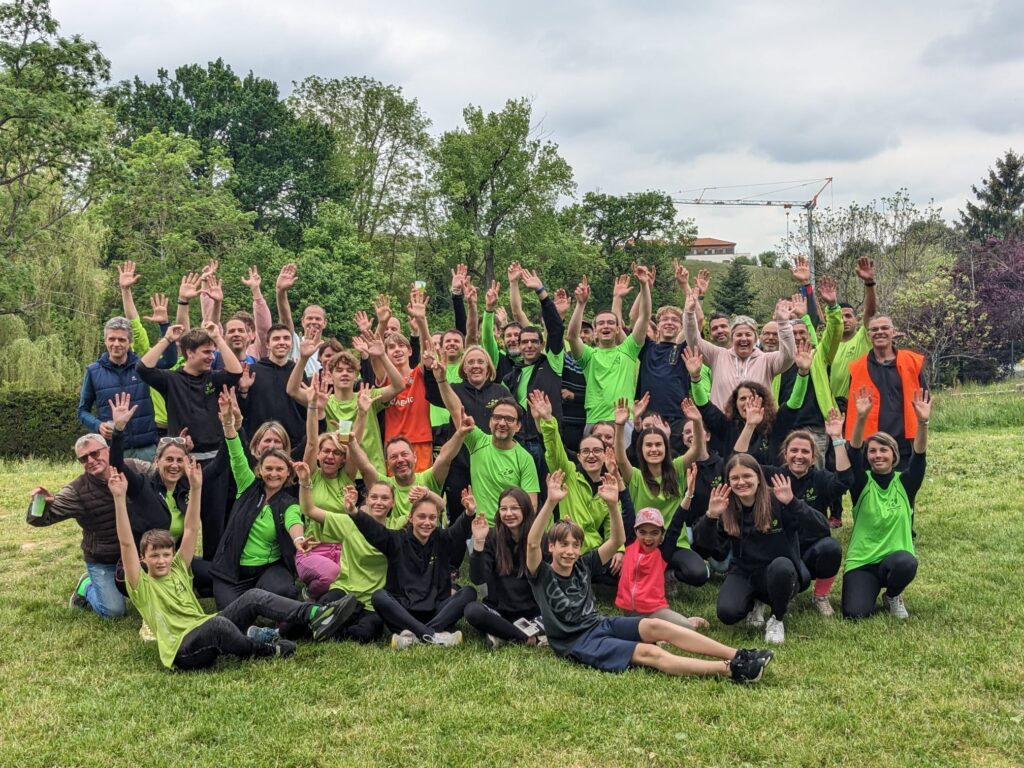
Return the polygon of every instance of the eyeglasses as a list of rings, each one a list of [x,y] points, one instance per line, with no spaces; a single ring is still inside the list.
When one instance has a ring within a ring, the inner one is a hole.
[[[158,446],[169,445],[186,446],[187,444],[186,438],[182,437],[173,437],[169,436],[161,438],[158,442]]]
[[[605,449],[601,448],[582,448],[577,452],[581,455],[600,455],[605,453]]]
[[[514,423],[518,420],[518,416],[507,415],[491,414],[491,420],[508,423]]]
[[[85,454],[76,456],[77,459],[80,464],[84,465],[91,460],[98,460],[105,448],[99,448]]]
[[[339,457],[345,454],[345,452],[337,449],[322,448],[320,451],[322,454],[330,456],[335,456]]]

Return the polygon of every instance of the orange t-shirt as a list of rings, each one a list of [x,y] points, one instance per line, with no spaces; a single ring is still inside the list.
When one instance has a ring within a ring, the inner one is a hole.
[[[431,445],[433,437],[422,367],[416,366],[406,380],[408,386],[393,398],[385,408],[385,443],[391,438],[399,435],[408,439],[415,449],[417,445]]]

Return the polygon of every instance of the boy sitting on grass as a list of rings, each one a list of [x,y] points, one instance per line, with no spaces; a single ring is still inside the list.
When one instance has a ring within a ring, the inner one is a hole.
[[[618,479],[606,473],[598,493],[608,506],[611,537],[597,548],[581,556],[583,531],[574,521],[565,518],[554,524],[548,534],[548,546],[552,559],[550,565],[542,560],[541,542],[554,508],[567,494],[562,470],[549,474],[547,500],[531,526],[527,541],[527,574],[542,616],[550,647],[557,654],[603,671],[620,672],[632,665],[650,667],[672,675],[700,675],[729,676],[736,683],[758,682],[773,655],[771,651],[736,650],[693,631],[660,619],[632,617],[604,617],[596,611],[590,576],[602,570],[626,539],[618,501]],[[689,658],[671,653],[658,646],[662,641],[683,651],[713,657],[720,661]]]
[[[249,590],[218,614],[206,615],[194,593],[191,567],[200,525],[200,504],[203,475],[198,462],[187,458],[187,473],[191,489],[179,548],[176,553],[170,531],[154,529],[143,534],[140,540],[142,569],[131,528],[126,504],[127,482],[125,476],[111,469],[108,485],[114,500],[116,526],[129,596],[144,620],[155,634],[161,662],[167,667],[189,670],[212,666],[221,654],[245,658],[293,655],[295,643],[283,638],[267,644],[247,637],[246,630],[259,616],[275,621],[310,626],[315,641],[327,639],[342,627],[357,605],[353,596],[325,606],[295,601],[258,589]]]

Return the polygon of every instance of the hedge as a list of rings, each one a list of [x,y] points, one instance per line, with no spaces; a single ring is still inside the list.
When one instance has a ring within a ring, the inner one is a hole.
[[[74,442],[84,431],[77,417],[78,395],[59,392],[35,392],[8,391],[0,393],[0,458],[22,458],[32,456],[38,457],[70,459]]]

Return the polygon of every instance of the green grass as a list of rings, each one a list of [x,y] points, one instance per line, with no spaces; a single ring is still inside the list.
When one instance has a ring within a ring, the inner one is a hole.
[[[223,765],[344,766],[409,765],[641,765],[645,766],[846,765],[1020,765],[1024,755],[1024,631],[1021,606],[1024,584],[1019,551],[1024,535],[1024,472],[1018,429],[936,434],[917,511],[919,576],[905,594],[912,618],[903,624],[883,615],[857,624],[823,619],[810,610],[806,592],[786,622],[787,638],[762,684],[746,688],[712,680],[674,679],[640,670],[610,676],[562,662],[547,652],[508,647],[488,653],[473,635],[460,650],[420,647],[398,654],[382,647],[302,644],[296,657],[283,662],[223,663],[213,672],[182,674],[162,670],[154,647],[138,640],[138,616],[110,623],[65,606],[81,568],[76,525],[31,529],[22,521],[28,491],[39,482],[55,488],[79,471],[72,465],[0,462],[0,591],[0,766]],[[720,626],[714,616],[716,582],[675,599],[675,608],[712,619],[711,636],[737,646],[759,645],[760,637]]]
[[[1024,427],[1024,389],[1017,389],[1018,382],[1024,387],[1024,382],[1009,380],[987,385],[965,385],[936,392],[936,417],[933,425],[934,431],[958,431],[1010,427]]]

